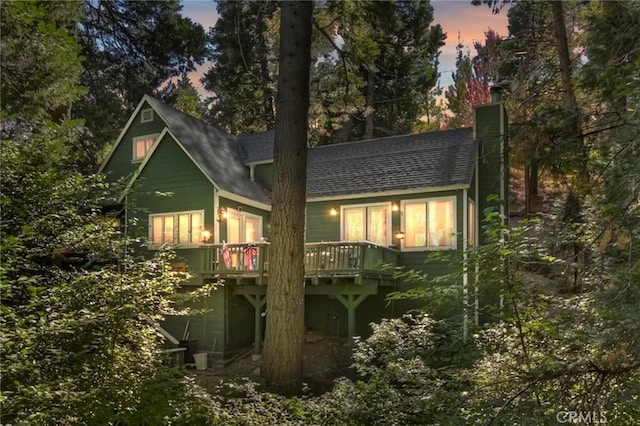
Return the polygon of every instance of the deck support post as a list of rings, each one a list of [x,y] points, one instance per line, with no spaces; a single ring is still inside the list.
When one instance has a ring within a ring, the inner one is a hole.
[[[349,343],[353,343],[353,338],[355,334],[355,310],[358,305],[369,295],[367,294],[359,294],[361,295],[348,294],[345,295],[337,294],[336,297],[345,307],[347,309],[348,317],[348,339]]]
[[[254,343],[254,354],[259,355],[261,354],[262,335],[262,309],[266,303],[266,295],[257,294],[255,295],[248,294],[244,294],[245,298],[251,303],[254,308],[254,334],[255,338]]]

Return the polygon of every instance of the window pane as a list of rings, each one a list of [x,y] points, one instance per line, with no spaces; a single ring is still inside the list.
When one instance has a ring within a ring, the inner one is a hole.
[[[152,220],[152,244],[161,244],[163,241],[162,235],[163,231],[163,216],[154,216]]]
[[[189,244],[189,220],[190,214],[181,214],[178,218],[179,222],[178,239],[179,244]]]
[[[344,234],[343,239],[347,241],[356,241],[365,240],[365,216],[366,208],[349,208],[344,210]]]
[[[202,214],[198,213],[199,214],[191,214],[191,237],[189,242],[194,244],[202,242]]]
[[[405,247],[422,247],[426,246],[426,205],[423,203],[417,203],[413,204],[405,204]]]
[[[229,214],[227,221],[227,243],[237,243],[241,242],[240,237],[240,216],[233,214]]]
[[[453,200],[443,200],[441,201],[429,201],[428,206],[429,234],[429,246],[432,247],[453,246],[453,217],[452,213],[453,209]]]
[[[165,216],[164,219],[164,242],[169,244],[173,244],[174,242],[174,223],[173,216]]]
[[[144,157],[146,153],[146,148],[145,141],[143,140],[137,140],[136,143],[136,159],[139,159]]]
[[[145,140],[145,155],[149,152],[152,147],[154,143],[154,139],[152,138],[150,138]]]
[[[387,234],[387,207],[369,207],[369,225],[368,240],[379,245],[388,245]]]
[[[258,220],[250,218],[246,218],[245,223],[245,242],[253,242],[257,241],[258,233]]]

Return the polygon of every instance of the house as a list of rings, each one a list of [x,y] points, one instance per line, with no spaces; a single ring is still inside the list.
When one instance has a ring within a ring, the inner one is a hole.
[[[418,269],[433,275],[448,273],[450,266],[445,262],[424,264],[427,253],[445,250],[462,252],[480,240],[479,227],[483,211],[492,205],[506,215],[506,204],[486,200],[492,193],[507,201],[507,118],[500,100],[474,108],[475,128],[404,135],[311,148],[308,155],[307,216],[305,259],[306,327],[349,337],[367,332],[369,322],[404,312],[412,306],[385,302],[386,294],[414,285],[394,278],[396,268]],[[205,314],[168,318],[163,327],[179,339],[188,328],[190,339],[196,339],[199,350],[210,351],[223,356],[252,343],[259,353],[263,330],[266,288],[269,284],[270,193],[273,173],[273,131],[234,137],[145,95],[135,110],[100,169],[110,181],[126,178],[129,183],[125,194],[128,218],[137,217],[139,235],[148,237],[148,251],[167,243],[175,247],[183,265],[194,275],[184,288],[209,282],[222,283],[210,296],[198,302],[195,307],[210,308]],[[466,274],[461,285],[470,285]]]

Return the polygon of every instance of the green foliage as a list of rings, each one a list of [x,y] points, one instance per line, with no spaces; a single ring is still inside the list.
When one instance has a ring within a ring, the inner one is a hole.
[[[637,2],[612,1],[608,2],[592,2],[584,14],[586,30],[584,40],[588,60],[581,73],[581,85],[587,88],[597,90],[599,96],[623,113],[625,105],[638,99],[637,84],[627,84],[631,82],[637,82],[640,56],[638,52],[640,48],[638,38],[634,36],[640,29],[640,7]],[[621,27],[626,30],[620,32]]]
[[[23,125],[29,130],[29,124],[51,119],[58,121],[65,115],[70,104],[84,92],[77,84],[82,69],[81,62],[81,48],[77,39],[68,30],[81,16],[81,8],[79,2],[19,2],[9,1],[0,3],[1,50],[0,65],[0,97],[1,101],[0,116],[3,134],[14,134],[19,130],[24,130]]]
[[[559,234],[555,234],[552,241],[542,239],[534,245],[526,244],[525,249],[510,250],[514,240],[526,241],[527,231],[520,235],[508,233],[509,241],[501,250],[506,256],[501,259],[507,261],[509,274],[501,274],[503,286],[503,308],[500,313],[501,322],[490,326],[476,336],[483,355],[469,376],[481,392],[471,392],[467,405],[469,423],[484,423],[496,418],[507,424],[524,418],[553,419],[558,410],[604,412],[610,421],[618,421],[622,424],[637,416],[637,402],[638,382],[640,351],[637,342],[638,330],[637,313],[630,314],[626,300],[637,305],[637,290],[620,280],[638,272],[636,264],[623,273],[614,271],[602,276],[602,262],[607,263],[607,256],[599,257],[583,267],[584,280],[580,294],[566,294],[557,280],[549,280],[538,274],[549,275],[549,267],[565,275],[576,265],[556,259],[548,253],[549,247],[557,247]],[[593,239],[592,229],[572,226],[581,238]]]
[[[432,10],[428,1],[406,2],[347,1],[342,2],[317,3],[315,7],[311,70],[310,143],[314,145],[362,138],[365,132],[362,122],[367,115],[374,114],[376,132],[384,135],[410,132],[420,116],[427,111],[430,91],[437,82],[437,58],[445,37],[439,25],[432,25]],[[274,125],[274,101],[278,37],[276,31],[279,15],[275,3],[269,2],[218,2],[219,20],[209,36],[215,48],[212,58],[214,63],[203,79],[206,88],[212,93],[209,122],[233,133],[245,133],[272,129]],[[367,103],[367,93],[373,94],[373,102]]]
[[[454,372],[474,358],[460,341],[452,337],[445,325],[437,322],[427,315],[414,316],[405,315],[402,319],[384,320],[379,324],[372,324],[373,332],[372,336],[356,343],[353,353],[353,367],[359,378],[354,381],[343,378],[337,381],[332,392],[324,396],[324,410],[333,413],[337,413],[351,425],[461,424],[462,418],[458,415],[459,399],[466,384],[464,378]]]
[[[342,49],[346,58],[352,62],[353,70],[365,84],[360,91],[366,100],[365,108],[353,115],[354,123],[351,139],[359,139],[367,134],[366,117],[373,113],[373,129],[369,129],[375,137],[410,132],[427,109],[429,91],[436,86],[438,76],[437,69],[439,50],[443,45],[446,37],[439,24],[433,25],[433,10],[428,1],[404,2],[382,2],[372,1],[363,3],[359,7],[352,5],[353,9],[336,16],[344,20],[338,31],[345,43]]]
[[[114,141],[135,107],[145,94],[154,94],[171,78],[183,76],[194,70],[197,64],[202,64],[208,52],[206,36],[203,27],[180,15],[181,6],[178,0],[156,2],[109,0],[96,2],[86,0],[82,3],[86,14],[76,28],[85,58],[81,82],[88,90],[88,94],[73,106],[73,116],[84,118],[88,130],[77,143],[84,156],[85,172],[94,172],[99,161],[98,155],[103,151],[105,145]]]
[[[171,105],[176,109],[182,112],[198,119],[202,119],[204,107],[197,90],[187,77],[183,76],[175,85],[172,81],[163,91],[163,95],[162,97],[165,102]]]
[[[278,24],[274,17],[277,6],[275,2],[233,1],[218,1],[217,8],[219,17],[215,27],[211,29],[208,38],[214,48],[210,58],[213,64],[202,79],[203,86],[212,94],[209,103],[211,107],[207,119],[214,125],[233,134],[257,132],[274,129],[275,123],[275,89],[277,62],[276,48],[278,44],[276,39]]]
[[[0,345],[2,349],[0,400],[2,405],[1,420],[2,424],[145,424],[138,419],[150,418],[176,405],[166,404],[183,397],[190,389],[186,383],[170,376],[161,370],[160,342],[154,325],[166,314],[175,314],[174,297],[179,284],[188,277],[171,269],[172,254],[164,251],[149,259],[135,258],[130,250],[131,243],[113,224],[113,218],[102,215],[101,206],[117,194],[118,189],[109,187],[98,177],[82,175],[72,170],[71,141],[77,134],[76,122],[71,121],[60,124],[43,126],[29,138],[1,141],[3,191],[0,197],[0,249],[2,253],[0,264]],[[161,385],[176,391],[151,404],[149,396]]]
[[[499,66],[502,62],[503,53],[501,48],[502,40],[500,36],[490,29],[485,34],[484,44],[477,42],[473,43],[476,53],[472,58],[469,51],[463,53],[464,46],[459,42],[457,46],[456,70],[452,74],[453,84],[446,89],[445,96],[448,102],[448,110],[454,114],[447,122],[449,128],[469,127],[473,126],[473,106],[485,104],[490,102],[490,85],[499,83]]]

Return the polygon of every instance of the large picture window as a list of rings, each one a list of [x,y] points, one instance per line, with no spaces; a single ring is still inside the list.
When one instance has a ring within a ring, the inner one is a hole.
[[[390,244],[391,226],[391,222],[390,213],[391,209],[389,203],[384,204],[349,206],[341,206],[342,213],[341,238],[345,241],[369,241],[379,245],[386,246]]]
[[[176,244],[183,245],[198,244],[202,243],[202,238],[204,211],[190,211],[188,212],[182,212],[150,215],[150,234],[151,244],[155,246],[163,244]]]
[[[405,234],[404,247],[409,249],[430,248],[428,249],[446,248],[450,249],[456,247],[455,228],[455,197],[449,197],[425,200],[404,201],[404,213],[403,217]]]
[[[154,134],[152,135],[146,135],[134,138],[133,141],[133,161],[142,161],[150,151],[154,144],[159,134]]]

